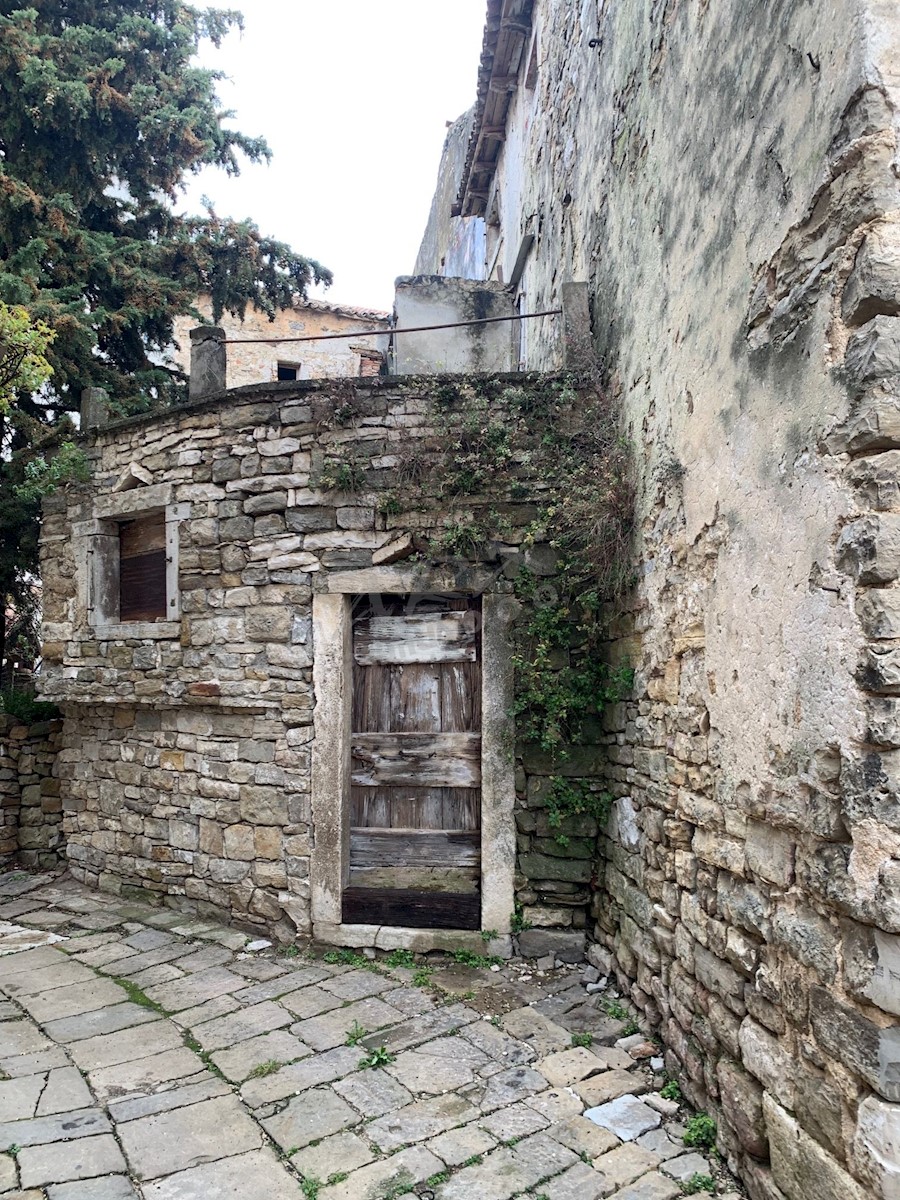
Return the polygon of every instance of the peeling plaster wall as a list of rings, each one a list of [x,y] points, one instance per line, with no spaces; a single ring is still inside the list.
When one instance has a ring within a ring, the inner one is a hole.
[[[596,899],[597,937],[615,951],[620,977],[666,1042],[668,1061],[692,1100],[717,1117],[720,1147],[757,1200],[896,1198],[900,1175],[900,629],[900,192],[896,143],[900,126],[900,9],[890,1],[672,0],[538,0],[535,7],[539,68],[535,105],[520,78],[488,208],[501,213],[500,248],[491,277],[507,276],[525,232],[536,234],[522,281],[531,309],[555,307],[566,278],[590,281],[596,346],[638,456],[640,577],[632,608],[618,622],[616,652],[638,667],[634,699],[607,716],[615,816],[599,851],[607,862],[605,890]],[[527,365],[555,366],[559,349],[552,323],[528,322]]]

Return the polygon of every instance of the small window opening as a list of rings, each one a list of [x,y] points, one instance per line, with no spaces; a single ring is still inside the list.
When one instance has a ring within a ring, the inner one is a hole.
[[[152,622],[166,619],[166,533],[164,512],[159,512],[140,518],[119,523],[120,586],[119,621],[124,622],[144,621]]]
[[[300,378],[301,363],[296,363],[278,362],[276,377],[278,381],[294,381]]]

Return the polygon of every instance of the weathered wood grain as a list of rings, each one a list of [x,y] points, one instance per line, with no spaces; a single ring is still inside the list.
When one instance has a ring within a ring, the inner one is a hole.
[[[356,868],[351,863],[348,887],[374,889],[381,888],[404,889],[437,893],[477,894],[480,886],[480,870],[476,867],[459,868],[449,867],[386,866],[366,868]]]
[[[480,834],[409,829],[376,830],[364,828],[350,828],[350,868],[398,865],[425,867],[477,867],[481,860]]]
[[[376,787],[384,785],[439,787],[479,787],[481,779],[481,735],[470,733],[441,733],[437,734],[401,733],[354,733],[351,737],[352,768],[351,781],[354,786]]]
[[[390,730],[394,732],[439,732],[442,727],[441,716],[440,669],[430,664],[410,664],[389,667],[391,680],[391,697]]]
[[[448,929],[478,929],[480,922],[480,897],[477,893],[459,894],[391,889],[345,888],[342,900],[342,921],[349,924],[382,924],[400,927]]]
[[[457,612],[416,614],[405,616],[376,616],[354,622],[354,659],[361,665],[385,664],[434,663],[476,660],[477,613],[471,612]]]
[[[350,827],[391,828],[391,788],[374,788],[350,787]]]
[[[480,730],[481,718],[481,666],[479,662],[466,663],[445,663],[440,666],[440,729],[445,732],[476,732]]]
[[[120,522],[119,527],[120,557],[124,559],[147,554],[153,551],[163,551],[166,547],[165,513],[157,512],[147,516]]]

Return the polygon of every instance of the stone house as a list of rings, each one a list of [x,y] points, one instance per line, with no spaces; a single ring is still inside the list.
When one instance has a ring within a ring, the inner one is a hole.
[[[354,377],[378,374],[384,362],[391,322],[390,313],[314,299],[308,299],[277,313],[272,321],[263,313],[248,308],[242,320],[223,314],[220,324],[230,342],[227,360],[226,386],[230,388],[263,382],[340,377]],[[174,323],[175,345],[173,359],[186,374],[190,368],[190,331],[197,323],[196,318],[181,316]],[[203,317],[212,319],[212,306],[208,297],[200,297],[196,306]],[[349,332],[359,335],[351,338],[340,336]]]
[[[577,767],[588,779],[604,775],[616,803],[586,857],[553,855],[543,843],[540,758],[496,753],[510,738],[507,556],[521,555],[537,482],[524,471],[489,559],[419,561],[418,531],[444,521],[407,480],[395,505],[402,447],[430,435],[440,388],[462,382],[425,373],[360,381],[290,381],[198,396],[192,407],[92,433],[95,487],[49,503],[45,520],[47,692],[67,713],[57,767],[69,860],[79,877],[116,890],[137,886],[291,936],[298,930],[353,945],[481,945],[475,922],[508,949],[515,901],[537,927],[524,937],[594,938],[593,959],[616,973],[691,1100],[716,1118],[719,1148],[755,1200],[895,1200],[900,1179],[900,807],[898,803],[898,453],[900,449],[900,121],[900,14],[884,0],[824,4],[490,0],[476,105],[451,134],[416,272],[467,279],[509,312],[557,311],[572,277],[588,281],[592,346],[636,457],[636,586],[613,628],[617,652],[636,666],[633,695],[613,708]],[[417,696],[441,696],[447,662],[467,684],[467,728],[438,729],[435,703],[427,736],[453,759],[413,826],[388,824],[407,784],[396,769],[401,730],[385,729],[379,704],[399,667],[418,669]],[[455,928],[395,924],[392,829],[417,833],[415,891],[427,893],[426,876],[454,872]],[[540,374],[560,367],[573,339],[554,317],[519,324],[505,360]],[[147,619],[122,620],[122,587],[148,571],[156,583]],[[440,662],[392,661],[416,617]],[[356,888],[369,886],[379,922],[358,921]]]
[[[595,824],[578,830],[579,862],[540,853],[548,832],[527,821],[516,839],[516,796],[524,808],[550,768],[513,757],[510,633],[517,563],[551,577],[554,554],[526,537],[541,487],[525,455],[489,493],[452,502],[404,470],[412,454],[439,457],[456,420],[466,420],[466,400],[447,425],[448,393],[484,392],[501,412],[504,386],[546,388],[544,376],[413,375],[273,382],[223,390],[228,346],[222,329],[193,333],[192,402],[183,408],[84,429],[93,481],[46,501],[42,542],[45,644],[41,694],[65,713],[58,767],[67,862],[77,879],[121,893],[136,888],[205,911],[220,911],[289,942],[299,933],[346,945],[481,948],[483,932],[498,951],[508,953],[516,904],[538,927],[554,926],[556,948],[584,951]],[[441,361],[469,352],[479,364],[509,365],[511,338],[465,328],[457,346],[440,330],[431,348]],[[487,545],[437,550],[434,544],[482,511],[503,525]],[[473,288],[438,279],[422,289],[446,316],[447,304],[467,305]],[[600,776],[598,746],[581,751],[590,775]],[[428,345],[419,334],[406,353],[421,362]],[[427,300],[412,308],[417,321],[428,313]]]

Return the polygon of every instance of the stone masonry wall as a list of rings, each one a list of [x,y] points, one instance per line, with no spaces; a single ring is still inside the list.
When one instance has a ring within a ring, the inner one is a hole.
[[[42,542],[45,633],[42,696],[60,704],[66,715],[59,769],[68,860],[75,877],[108,890],[142,889],[177,904],[227,912],[246,925],[268,929],[284,940],[309,931],[310,754],[313,731],[311,599],[330,574],[382,564],[445,564],[463,580],[475,565],[490,591],[509,592],[521,564],[542,578],[552,579],[555,557],[547,545],[523,545],[539,486],[525,461],[505,467],[488,494],[447,499],[418,469],[429,456],[439,456],[451,432],[456,391],[460,414],[474,389],[546,385],[544,377],[515,376],[505,380],[397,379],[269,385],[233,391],[189,408],[104,429],[85,444],[95,472],[90,486],[46,500]],[[94,512],[129,503],[137,491],[116,492],[138,463],[149,488],[168,484],[178,512],[179,621],[98,627],[88,607],[86,579],[92,554],[101,552],[84,532]],[[520,758],[519,900],[534,925],[585,930],[595,821],[574,822],[558,832],[572,836],[568,853],[551,837],[540,804],[550,765]],[[503,527],[469,547],[467,558],[447,544],[479,523]],[[568,765],[599,776],[602,766],[596,747],[584,746]],[[431,406],[434,392],[441,394],[439,422]]]
[[[882,0],[777,1],[538,0],[534,7],[539,70],[533,93],[519,79],[490,202],[501,216],[499,264],[506,278],[526,232],[536,235],[521,284],[533,310],[554,307],[565,278],[590,280],[596,345],[639,459],[639,584],[630,609],[616,624],[617,652],[637,667],[635,698],[609,714],[607,734],[616,809],[598,849],[606,880],[595,900],[598,963],[612,965],[667,1046],[669,1067],[719,1124],[719,1145],[756,1200],[890,1200],[900,1189],[900,827],[898,823],[897,524],[900,434],[900,293],[898,151],[900,100],[900,9]],[[534,321],[526,328],[528,366],[547,369],[557,360],[550,326]]]
[[[24,866],[46,868],[58,863],[63,853],[62,812],[59,780],[56,776],[56,763],[61,744],[62,722],[57,720],[38,722],[28,726],[12,716],[0,714],[0,866],[7,866],[17,862]]]

